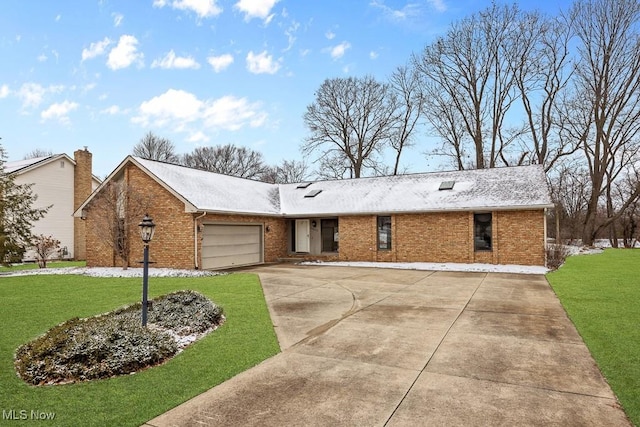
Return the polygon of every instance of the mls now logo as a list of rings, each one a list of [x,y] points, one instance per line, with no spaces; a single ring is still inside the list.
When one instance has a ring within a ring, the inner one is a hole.
[[[2,410],[2,420],[53,420],[56,414],[53,412],[46,412],[33,410],[29,411],[25,410],[18,410],[12,409],[10,410]]]

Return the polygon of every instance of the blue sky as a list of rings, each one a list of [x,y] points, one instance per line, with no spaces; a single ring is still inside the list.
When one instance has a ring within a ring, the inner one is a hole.
[[[445,30],[451,23],[490,5],[490,0],[86,0],[80,1],[8,0],[0,2],[0,142],[8,152],[9,160],[20,160],[35,148],[70,154],[86,145],[93,154],[95,175],[103,177],[110,173],[149,130],[172,141],[178,153],[190,152],[197,146],[231,143],[261,151],[272,165],[284,159],[301,159],[299,146],[307,134],[302,117],[306,108],[314,99],[314,93],[326,78],[372,75],[382,80]],[[421,153],[430,147],[421,133],[416,148],[403,159],[409,171],[427,171],[435,168]],[[552,13],[571,3],[564,0],[551,4],[529,1],[519,2],[522,9],[543,8]]]

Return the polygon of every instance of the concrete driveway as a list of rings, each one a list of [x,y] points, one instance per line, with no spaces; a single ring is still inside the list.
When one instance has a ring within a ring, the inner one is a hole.
[[[236,425],[249,426],[466,426],[481,425],[631,426],[592,357],[543,276],[490,273],[466,273],[317,266],[276,265],[249,269],[259,275],[283,352],[149,422],[146,426]]]

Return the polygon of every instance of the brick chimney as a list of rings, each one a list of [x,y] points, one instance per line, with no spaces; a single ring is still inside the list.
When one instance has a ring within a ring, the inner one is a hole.
[[[74,153],[75,166],[74,173],[74,212],[83,203],[92,192],[92,155],[85,146],[83,150],[76,150]],[[86,221],[80,218],[74,218],[74,258],[77,260],[86,260]]]

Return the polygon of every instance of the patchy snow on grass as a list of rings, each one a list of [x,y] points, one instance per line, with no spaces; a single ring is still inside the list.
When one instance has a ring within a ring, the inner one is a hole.
[[[143,277],[143,268],[129,268],[125,270],[120,267],[65,267],[63,268],[50,268],[23,270],[7,273],[2,275],[11,276],[34,275],[54,275],[69,274],[82,275],[94,277]],[[149,277],[199,277],[220,275],[226,273],[198,270],[187,270],[164,268],[149,268],[148,273]]]
[[[479,263],[470,264],[456,263],[424,263],[420,262],[408,263],[368,262],[329,262],[315,261],[313,262],[302,262],[301,265],[341,266],[358,267],[393,268],[399,269],[445,271],[472,272],[516,273],[525,274],[545,274],[550,271],[548,268],[540,266],[506,265],[483,264]]]

